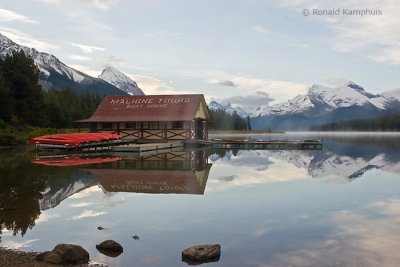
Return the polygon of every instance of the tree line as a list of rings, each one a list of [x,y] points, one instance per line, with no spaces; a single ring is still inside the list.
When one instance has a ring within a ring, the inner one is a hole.
[[[251,130],[250,119],[249,117],[245,118],[240,117],[236,112],[235,110],[233,114],[228,113],[223,110],[217,109],[219,110],[209,110],[209,112],[211,119],[210,129],[223,130]]]
[[[310,128],[314,131],[400,131],[400,113],[390,115],[373,119],[362,119],[341,121],[322,125]]]
[[[39,83],[39,78],[40,72],[33,59],[25,55],[24,51],[18,51],[0,59],[0,122],[16,126],[29,126],[62,128],[73,127],[74,121],[80,119],[90,116],[97,107],[101,101],[101,97],[89,94],[78,94],[70,88],[66,88],[63,90],[55,90],[44,91]]]

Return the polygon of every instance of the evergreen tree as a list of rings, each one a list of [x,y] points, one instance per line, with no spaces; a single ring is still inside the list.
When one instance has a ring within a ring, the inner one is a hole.
[[[13,100],[10,94],[10,91],[5,81],[3,72],[1,66],[0,67],[0,115],[0,119],[4,121],[5,122],[10,122],[12,118],[13,112]]]
[[[4,82],[4,88],[8,88],[9,91],[5,90],[2,90],[2,94],[8,95],[12,98],[11,107],[7,107],[7,115],[12,109],[12,114],[16,117],[21,124],[43,125],[44,121],[44,101],[42,89],[38,82],[39,82],[39,71],[32,58],[26,56],[22,50],[17,52],[14,52],[0,61]],[[3,104],[5,102],[2,98]]]

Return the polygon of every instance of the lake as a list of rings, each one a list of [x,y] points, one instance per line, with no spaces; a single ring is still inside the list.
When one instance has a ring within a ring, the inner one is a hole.
[[[371,134],[367,133],[288,133],[280,135],[257,135],[252,138],[265,139],[322,139],[323,150],[223,150],[209,149],[179,150],[137,155],[128,153],[45,158],[25,149],[0,150],[0,245],[31,251],[51,250],[57,243],[71,243],[81,245],[90,253],[91,260],[110,266],[188,266],[181,258],[181,250],[197,244],[220,244],[222,252],[219,261],[204,264],[213,266],[398,266],[400,245],[400,133]],[[116,257],[109,257],[98,252],[95,245],[112,238],[124,247],[124,252]]]

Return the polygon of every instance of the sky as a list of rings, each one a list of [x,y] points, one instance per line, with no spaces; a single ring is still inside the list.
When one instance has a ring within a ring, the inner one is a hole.
[[[134,79],[146,94],[170,94],[203,93],[207,100],[229,101],[248,110],[261,105],[279,103],[305,93],[312,84],[321,84],[333,87],[349,79],[364,87],[369,92],[376,94],[400,88],[400,15],[400,3],[396,0],[291,0],[88,0],[1,0],[0,5],[0,32],[19,44],[35,48],[40,51],[53,54],[69,66],[95,77],[99,75],[104,67],[111,65]]]

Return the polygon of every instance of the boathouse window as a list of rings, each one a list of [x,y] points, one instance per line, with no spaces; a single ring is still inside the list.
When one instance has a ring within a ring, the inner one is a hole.
[[[112,123],[108,122],[103,122],[102,125],[102,129],[105,130],[112,130]]]
[[[181,121],[173,121],[172,124],[172,128],[175,129],[182,129],[183,127],[183,122]]]
[[[157,122],[150,122],[149,125],[149,129],[159,129],[159,123]]]
[[[129,129],[136,129],[137,127],[137,123],[135,122],[127,122],[126,124],[126,128]]]

